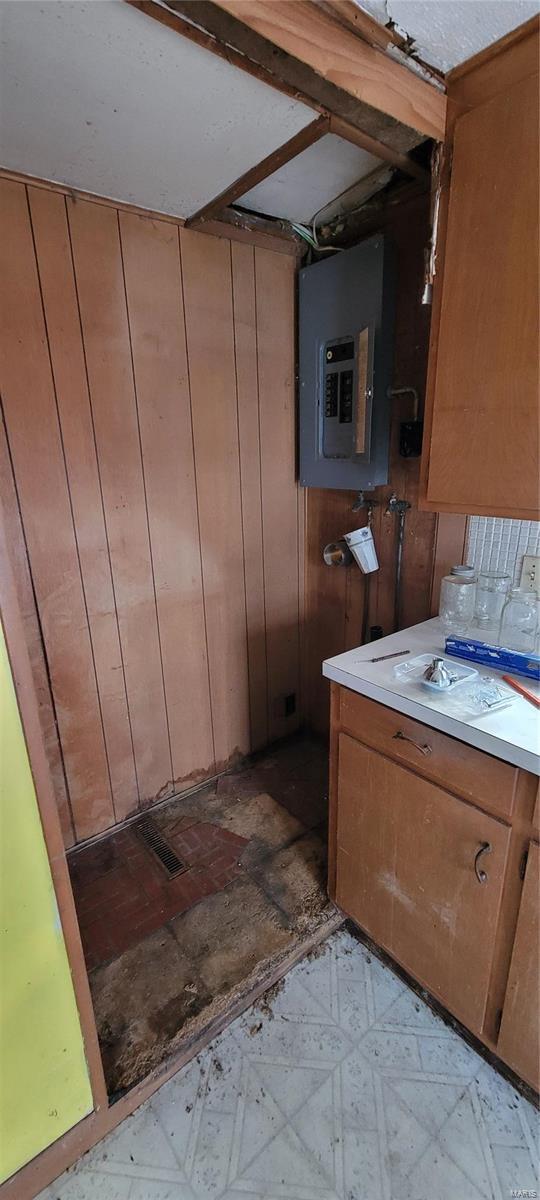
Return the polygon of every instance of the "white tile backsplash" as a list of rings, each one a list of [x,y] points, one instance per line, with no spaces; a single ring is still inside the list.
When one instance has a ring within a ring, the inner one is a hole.
[[[515,585],[519,585],[524,554],[540,555],[540,522],[524,521],[502,518],[473,516],[469,518],[468,543],[466,561],[476,566],[478,570],[508,571]]]

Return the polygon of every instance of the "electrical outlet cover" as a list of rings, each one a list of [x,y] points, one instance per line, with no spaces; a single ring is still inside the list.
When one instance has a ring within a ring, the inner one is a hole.
[[[521,589],[528,591],[536,591],[540,600],[540,556],[526,555],[523,558],[520,585]]]

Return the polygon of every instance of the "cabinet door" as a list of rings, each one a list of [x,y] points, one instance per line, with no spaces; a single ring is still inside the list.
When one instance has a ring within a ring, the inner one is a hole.
[[[376,942],[380,944],[472,1030],[482,1030],[510,831],[506,826],[341,733],[339,743],[336,901]],[[492,849],[482,855],[476,866],[486,874],[486,882],[479,882],[475,869],[475,857],[486,842]]]
[[[507,988],[497,1049],[501,1057],[524,1079],[538,1091],[540,1087],[540,1051],[539,1036],[540,990],[539,985],[540,969],[539,938],[540,853],[538,845],[531,843],[530,847]]]
[[[430,348],[437,356],[427,482],[427,507],[532,518],[538,513],[538,323],[537,300],[538,229],[537,195],[538,163],[538,75],[528,76],[457,120],[454,142],[438,345]]]

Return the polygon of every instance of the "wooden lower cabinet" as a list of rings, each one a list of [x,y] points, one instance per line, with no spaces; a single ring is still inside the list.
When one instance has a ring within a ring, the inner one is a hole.
[[[396,735],[394,725],[403,721],[392,709],[356,696],[335,683],[332,688],[329,891],[336,903],[372,939],[533,1088],[540,1090],[539,1002],[539,851],[534,822],[536,778],[518,770],[510,781],[508,767],[489,756],[468,746],[459,770],[443,771],[444,764],[459,760],[461,742],[439,733],[436,746],[431,729],[418,722]],[[500,795],[484,794],[483,781],[489,777],[495,791],[500,780]],[[403,761],[402,740],[405,748],[411,759]],[[524,881],[522,868],[529,848]],[[411,760],[414,747],[419,761]]]
[[[337,903],[471,1029],[480,1032],[485,1012],[510,832],[506,826],[342,733],[339,739],[337,854]],[[480,883],[474,861],[487,878]],[[477,856],[487,844],[492,849]]]
[[[503,1009],[498,1048],[502,1058],[524,1079],[539,1092],[540,1089],[540,931],[539,912],[540,898],[540,850],[537,844],[531,843],[529,851],[506,995]]]

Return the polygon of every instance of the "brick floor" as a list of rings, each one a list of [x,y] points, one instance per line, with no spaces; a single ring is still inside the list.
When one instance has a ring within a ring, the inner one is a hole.
[[[151,812],[159,829],[188,869],[171,880],[162,866],[137,835],[133,826],[123,826],[98,842],[70,852],[68,861],[88,971],[110,962],[177,917],[252,871],[272,854],[307,830],[317,830],[326,817],[327,799],[327,749],[308,740],[291,741],[255,757],[250,767],[230,774],[189,797],[178,797]],[[250,798],[261,797],[254,819]],[[293,822],[284,818],[284,812],[295,818]]]
[[[327,922],[333,929],[337,914],[326,895],[326,827],[328,760],[326,747],[312,738],[297,738],[254,756],[248,767],[215,780],[195,792],[174,797],[152,810],[153,821],[188,869],[172,880],[130,825],[118,828],[100,841],[71,852],[68,857],[86,957],[107,1086],[111,1097],[122,1093],[164,1062],[182,1043],[207,1027],[208,1022],[250,990],[253,984]]]
[[[242,873],[240,857],[249,840],[206,821],[193,823],[186,829],[181,818],[168,839],[181,860],[188,865],[186,870],[172,880],[130,826],[100,842],[78,850],[69,857],[70,872],[88,971],[116,957],[204,898],[224,888]]]

